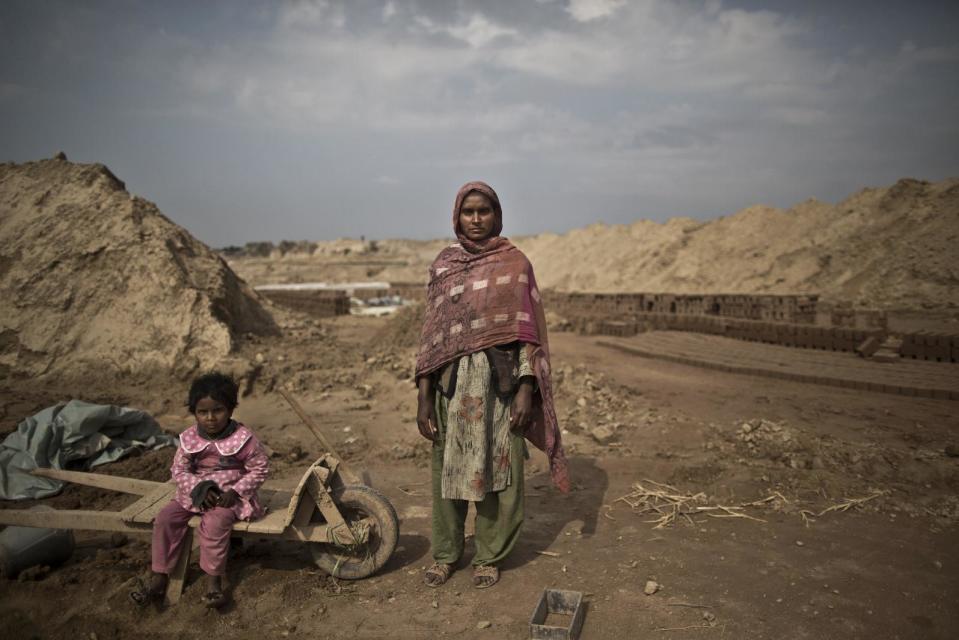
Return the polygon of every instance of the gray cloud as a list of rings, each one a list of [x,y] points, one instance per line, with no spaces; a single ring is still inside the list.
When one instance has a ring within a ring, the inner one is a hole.
[[[0,116],[5,124],[0,139],[11,160],[28,160],[64,148],[73,159],[106,162],[134,188],[208,243],[220,245],[258,239],[444,235],[449,202],[460,182],[487,178],[500,192],[509,211],[506,233],[561,231],[597,220],[620,223],[640,217],[715,216],[759,201],[783,206],[812,195],[834,200],[867,185],[885,184],[905,175],[936,179],[958,173],[955,82],[959,53],[943,26],[957,11],[880,14],[864,27],[854,2],[839,9],[785,3],[775,11],[732,2],[582,0],[570,2],[389,2],[202,3],[5,3],[0,9]]]

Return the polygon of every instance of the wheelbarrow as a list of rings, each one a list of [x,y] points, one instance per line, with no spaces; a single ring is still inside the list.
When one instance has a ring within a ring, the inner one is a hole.
[[[275,538],[307,543],[316,565],[333,576],[345,579],[360,579],[372,575],[386,563],[396,546],[399,532],[398,518],[392,504],[374,488],[361,484],[343,482],[357,478],[328,452],[309,466],[293,490],[277,488],[269,479],[259,490],[260,503],[267,507],[267,515],[256,521],[239,521],[234,524],[233,535],[260,538]],[[122,511],[68,510],[0,510],[0,524],[44,528],[144,533],[151,531],[154,518],[173,498],[176,488],[173,482],[158,482],[94,473],[35,468],[31,473],[44,477],[142,496]],[[168,583],[167,599],[171,604],[177,602],[181,594],[193,546],[193,531],[200,523],[200,516],[190,519],[185,544]]]

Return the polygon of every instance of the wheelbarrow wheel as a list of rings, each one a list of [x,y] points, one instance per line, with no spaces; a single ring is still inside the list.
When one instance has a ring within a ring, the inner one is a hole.
[[[332,492],[332,498],[347,524],[357,533],[362,533],[368,524],[367,540],[366,544],[340,544],[335,541],[328,543],[312,543],[310,547],[314,561],[318,567],[335,577],[349,580],[365,578],[375,573],[388,561],[396,546],[399,533],[398,517],[391,503],[381,494],[370,487],[362,485],[347,485]],[[318,510],[313,519],[323,520]]]

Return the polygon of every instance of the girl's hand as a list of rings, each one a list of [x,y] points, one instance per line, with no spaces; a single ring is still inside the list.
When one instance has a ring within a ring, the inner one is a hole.
[[[514,432],[521,433],[524,431],[532,416],[533,383],[527,380],[523,380],[520,384],[511,404],[510,419],[510,427]]]
[[[219,491],[213,488],[207,490],[200,508],[203,510],[208,510],[217,506],[220,495]]]
[[[425,438],[431,441],[435,441],[437,434],[437,422],[435,412],[435,390],[429,377],[424,376],[420,378],[418,384],[419,390],[417,408],[417,426],[421,435]]]
[[[234,489],[229,489],[219,497],[216,506],[226,508],[230,508],[234,506],[239,499],[239,495]]]

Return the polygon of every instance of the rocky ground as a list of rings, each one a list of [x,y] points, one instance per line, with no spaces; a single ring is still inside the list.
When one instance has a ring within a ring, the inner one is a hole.
[[[239,355],[257,364],[247,372],[238,417],[254,427],[273,451],[273,477],[290,480],[323,450],[275,390],[286,388],[318,419],[342,456],[393,502],[401,519],[401,539],[395,555],[379,576],[356,582],[336,581],[315,568],[304,545],[264,540],[248,543],[231,561],[229,577],[235,603],[223,612],[209,612],[198,602],[205,586],[195,565],[180,605],[160,612],[134,610],[126,598],[135,576],[148,569],[148,538],[80,532],[75,556],[63,566],[32,570],[19,579],[0,579],[0,635],[11,638],[170,638],[174,637],[479,638],[527,637],[529,616],[544,587],[583,592],[588,606],[582,638],[953,638],[959,635],[955,604],[959,595],[959,464],[954,401],[908,398],[716,372],[634,356],[599,346],[593,338],[557,333],[552,341],[558,400],[574,482],[573,492],[561,496],[549,485],[544,457],[536,451],[527,465],[527,518],[522,538],[493,590],[473,590],[467,569],[459,570],[441,590],[424,587],[421,572],[429,563],[428,443],[416,434],[411,374],[415,321],[348,317],[321,321],[290,313],[277,313],[283,337],[244,337]],[[156,380],[122,388],[92,376],[83,389],[3,379],[0,430],[7,432],[32,411],[69,396],[145,407],[174,433],[189,425],[180,381]],[[59,508],[120,509],[130,498],[89,488],[71,487],[45,503]],[[109,473],[163,480],[172,451],[166,449],[103,467]]]

